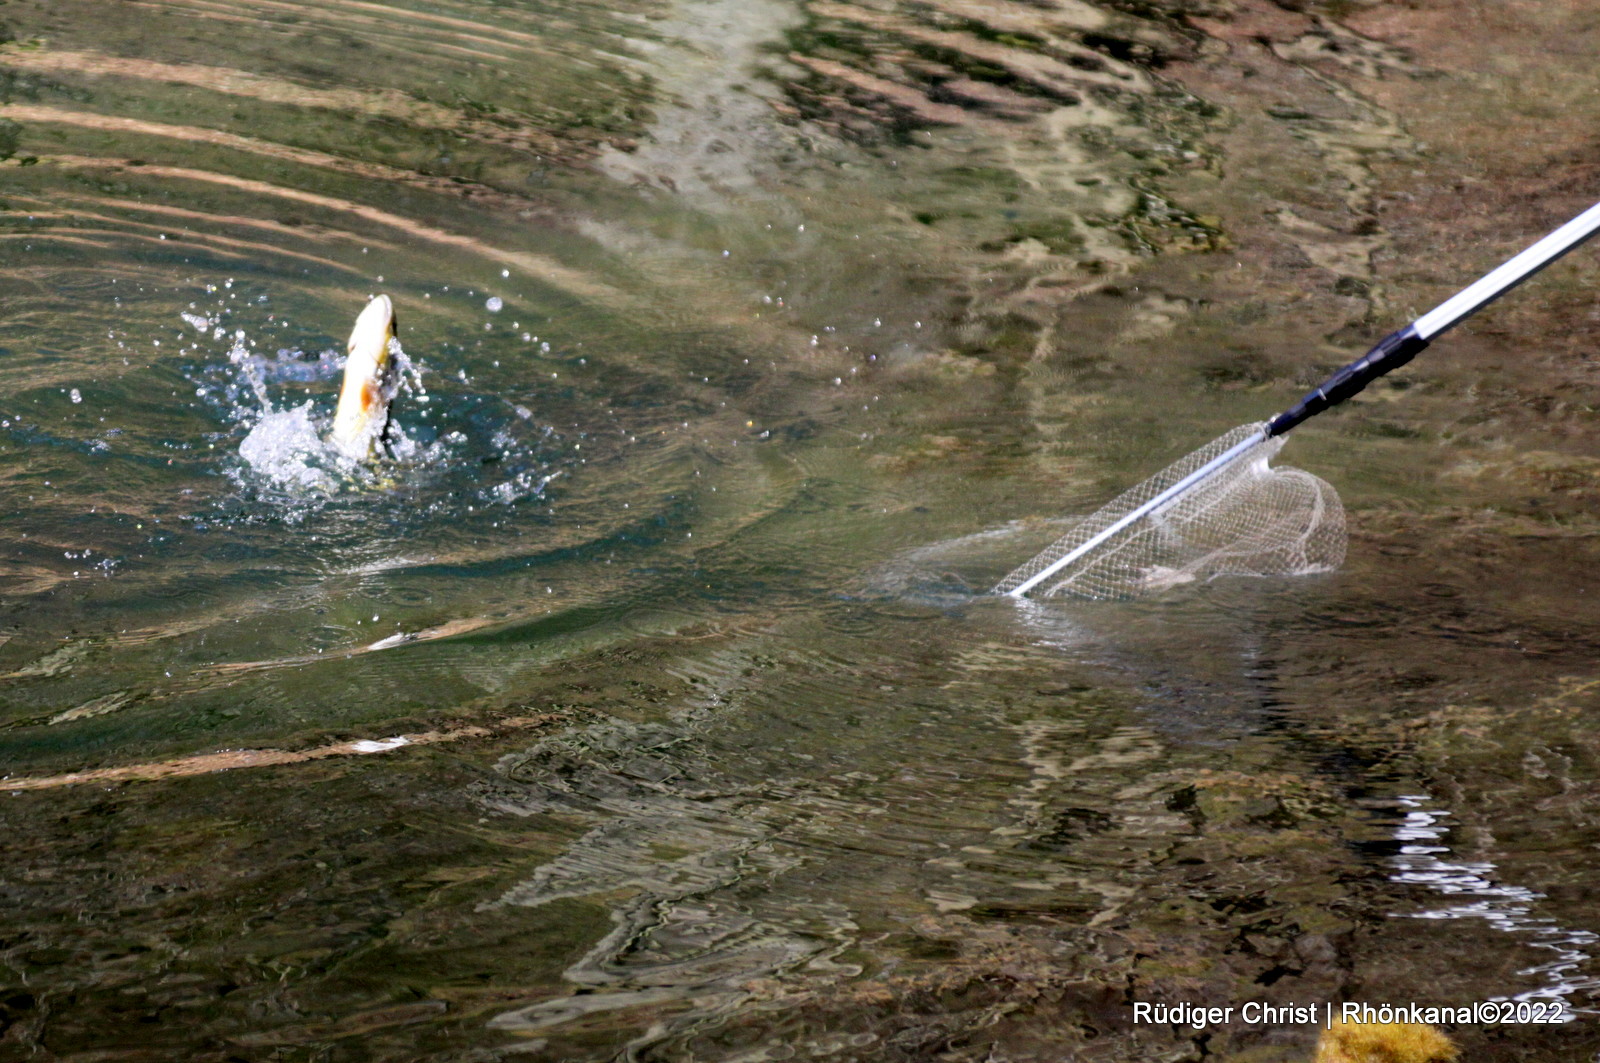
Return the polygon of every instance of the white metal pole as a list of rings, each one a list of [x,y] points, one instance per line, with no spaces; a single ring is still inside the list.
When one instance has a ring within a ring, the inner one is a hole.
[[[1412,325],[1419,337],[1426,340],[1445,331],[1566,254],[1600,231],[1600,204],[1596,204],[1416,320]]]

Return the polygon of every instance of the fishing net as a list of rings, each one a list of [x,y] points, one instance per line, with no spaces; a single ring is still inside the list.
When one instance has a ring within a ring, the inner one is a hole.
[[[1268,438],[1260,424],[1241,426],[1142,482],[1075,525],[1071,531],[999,583],[994,590],[1001,594],[1068,595],[1098,599],[1128,599],[1180,584],[1225,575],[1285,576],[1332,570],[1342,564],[1347,543],[1343,509],[1334,487],[1312,474],[1290,467],[1271,468],[1268,461],[1282,447],[1284,437]]]

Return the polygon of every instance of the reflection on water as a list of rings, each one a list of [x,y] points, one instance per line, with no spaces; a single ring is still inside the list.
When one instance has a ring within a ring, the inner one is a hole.
[[[1576,1018],[1573,998],[1577,996],[1585,1013],[1594,1010],[1588,1000],[1600,982],[1586,967],[1599,936],[1588,930],[1565,928],[1536,912],[1544,895],[1525,887],[1497,883],[1494,863],[1446,859],[1452,848],[1441,843],[1449,828],[1441,825],[1449,816],[1449,811],[1430,808],[1432,800],[1425,795],[1404,795],[1397,800],[1405,813],[1404,823],[1396,829],[1396,839],[1404,844],[1392,863],[1397,869],[1392,877],[1396,882],[1423,887],[1458,901],[1446,906],[1409,914],[1414,918],[1436,920],[1481,920],[1495,929],[1524,939],[1533,947],[1555,952],[1555,960],[1517,971],[1518,976],[1541,978],[1546,984],[1511,995],[1512,1001],[1547,1000],[1560,1002],[1568,1022]]]
[[[1440,163],[1408,128],[1453,81],[1359,27],[1363,5],[1223,9],[1186,3],[860,3],[843,0],[177,2],[5,4],[0,48],[0,757],[4,757],[0,1044],[32,1056],[268,1059],[1305,1058],[1310,1030],[1134,1028],[1128,1001],[1546,998],[1592,1011],[1587,895],[1595,643],[1590,464],[1550,437],[1585,438],[1558,385],[1531,398],[1470,354],[1296,435],[1292,460],[1335,483],[1351,508],[1351,560],[1336,574],[1181,586],[1141,604],[1008,602],[983,592],[1084,513],[1225,429],[1277,409],[1433,280],[1385,260],[1430,221],[1387,218]],[[378,291],[394,297],[411,384],[394,406],[400,461],[356,469],[322,450],[352,315]],[[1446,858],[1430,806],[1410,807],[1399,863],[1372,856],[1372,793],[1449,793],[1454,825],[1502,824],[1494,864]],[[1498,1033],[1528,1060],[1594,1054],[1594,1034],[1573,1024]],[[1421,887],[1473,895],[1448,918],[1397,920]],[[1527,967],[1529,943],[1555,949],[1553,964]]]

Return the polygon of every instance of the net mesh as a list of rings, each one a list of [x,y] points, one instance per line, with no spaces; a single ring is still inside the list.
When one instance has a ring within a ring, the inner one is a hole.
[[[1261,424],[1241,426],[1147,479],[1075,525],[1071,531],[996,585],[996,593],[1011,593],[1149,504],[1171,488],[1239,446],[1239,452],[1210,473],[1116,530],[1025,592],[1038,596],[1069,595],[1098,599],[1127,599],[1159,591],[1174,585],[1226,575],[1286,576],[1337,569],[1345,557],[1346,531],[1342,505],[1332,485],[1309,473],[1290,467],[1271,468],[1268,461],[1282,447],[1284,437],[1266,438]]]

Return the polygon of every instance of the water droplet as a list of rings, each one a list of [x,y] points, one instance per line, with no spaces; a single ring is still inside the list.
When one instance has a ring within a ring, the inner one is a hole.
[[[498,297],[492,297],[486,300],[485,306],[491,312],[499,312],[503,306],[503,301]]]
[[[73,388],[70,392],[69,398],[73,404],[80,404],[82,401],[82,397],[79,389]]]

